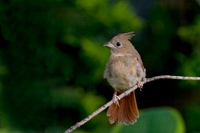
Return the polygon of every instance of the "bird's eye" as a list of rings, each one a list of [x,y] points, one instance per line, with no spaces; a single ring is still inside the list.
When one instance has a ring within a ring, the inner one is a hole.
[[[122,45],[120,42],[117,42],[116,45],[118,47]]]

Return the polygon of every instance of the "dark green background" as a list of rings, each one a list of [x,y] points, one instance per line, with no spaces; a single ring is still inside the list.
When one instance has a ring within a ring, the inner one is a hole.
[[[199,3],[194,0],[185,0],[177,1],[165,0],[159,1],[155,0],[138,2],[118,0],[115,1],[99,0],[2,0],[0,2],[0,133],[36,133],[61,133],[66,129],[87,116],[112,98],[113,90],[103,78],[104,68],[109,56],[109,51],[102,46],[117,33],[135,31],[135,36],[132,42],[141,55],[144,64],[147,70],[147,77],[165,74],[173,75],[196,76],[200,76],[200,12]],[[143,128],[146,133],[152,132],[173,133],[189,132],[188,133],[200,132],[200,81],[159,80],[151,83],[145,84],[143,91],[136,90],[138,105],[141,112],[141,117],[138,121],[138,125],[143,125],[141,128],[136,124],[127,128],[122,125],[118,126],[110,125],[104,111],[83,126],[78,129],[77,132],[128,132],[132,131],[141,133]],[[168,128],[171,123],[172,129]]]

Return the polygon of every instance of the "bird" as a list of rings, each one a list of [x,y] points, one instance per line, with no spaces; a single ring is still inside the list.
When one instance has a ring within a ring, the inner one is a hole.
[[[145,81],[146,73],[146,69],[145,69],[141,58],[139,54],[135,48],[130,41],[133,36],[134,36],[134,32],[130,32],[126,33],[121,33],[115,36],[107,43],[104,46],[110,49],[110,56],[105,69],[104,73],[104,77],[108,82],[114,89],[113,99],[112,97],[113,103],[109,107],[106,114],[108,116],[110,124],[116,123],[117,124],[123,123],[126,125],[134,124],[139,116],[139,113],[136,101],[135,92],[135,91],[132,92],[128,95],[121,99],[119,99],[118,95],[136,85],[137,85],[141,90],[143,86],[142,82]]]

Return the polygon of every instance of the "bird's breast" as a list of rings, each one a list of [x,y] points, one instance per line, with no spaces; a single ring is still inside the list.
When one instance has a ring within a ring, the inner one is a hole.
[[[136,63],[133,59],[133,58],[128,59],[130,58],[116,57],[118,58],[110,58],[109,62],[107,64],[106,69],[104,75],[105,79],[106,77],[108,81],[111,86],[118,91],[122,92],[128,89],[136,84],[139,79],[138,79],[136,67]]]

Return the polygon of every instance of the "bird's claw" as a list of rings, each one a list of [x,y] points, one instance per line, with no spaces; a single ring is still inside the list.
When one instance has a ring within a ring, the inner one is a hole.
[[[137,85],[140,90],[141,91],[142,91],[143,85],[144,84],[140,81],[138,81]]]
[[[113,103],[117,105],[118,106],[120,106],[119,103],[120,98],[116,95],[114,95],[113,98]]]

